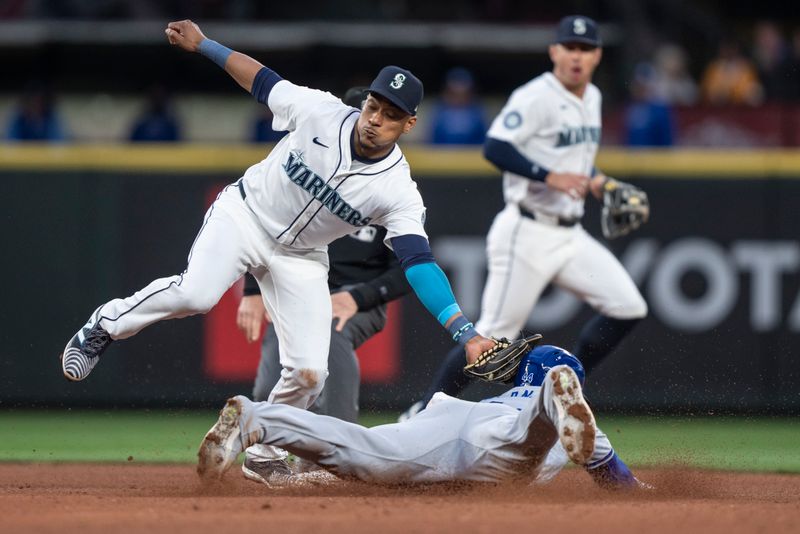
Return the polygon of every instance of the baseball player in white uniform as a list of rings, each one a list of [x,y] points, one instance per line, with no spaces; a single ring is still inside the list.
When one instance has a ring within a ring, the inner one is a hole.
[[[484,149],[484,156],[503,171],[503,188],[506,207],[496,217],[487,237],[488,279],[484,289],[478,331],[497,337],[517,337],[545,287],[551,282],[581,298],[597,311],[597,315],[585,325],[573,350],[590,372],[647,313],[647,305],[633,281],[617,259],[582,228],[580,221],[584,211],[584,197],[590,192],[600,200],[606,177],[593,166],[601,134],[601,92],[590,81],[603,53],[596,23],[587,17],[569,16],[560,20],[555,41],[548,49],[554,68],[516,89],[490,127]],[[437,390],[456,396],[469,382],[462,372],[463,349],[455,347],[448,355],[423,399],[412,406],[405,416],[422,408]]]
[[[287,406],[252,402],[242,395],[229,399],[217,422],[205,436],[198,453],[198,473],[204,480],[213,481],[220,478],[245,448],[254,443],[264,443],[282,447],[340,477],[380,483],[433,482],[460,480],[495,482],[506,480],[546,482],[553,478],[569,460],[583,466],[599,485],[612,488],[636,488],[640,484],[615,452],[606,436],[596,426],[593,414],[583,398],[581,384],[584,374],[579,361],[563,349],[546,344],[530,351],[520,365],[512,388],[502,395],[478,403],[461,400],[439,393],[430,402],[428,408],[405,422],[369,428]],[[308,478],[295,475],[298,482]]]
[[[241,179],[225,188],[210,207],[189,254],[187,269],[180,275],[159,279],[127,298],[114,299],[98,307],[84,327],[70,339],[62,355],[62,370],[67,379],[77,381],[86,378],[112,341],[128,338],[154,322],[208,312],[245,271],[255,276],[279,339],[282,374],[268,400],[305,409],[312,404],[322,389],[326,376],[332,314],[328,284],[327,243],[370,224],[387,228],[385,242],[397,256],[411,287],[426,307],[465,349],[470,363],[496,343],[480,335],[459,309],[447,280],[431,254],[423,225],[425,208],[406,161],[395,141],[414,127],[423,84],[409,71],[395,66],[385,67],[373,81],[362,110],[347,106],[331,94],[293,84],[249,56],[231,50],[205,36],[192,21],[171,22],[165,30],[170,43],[188,51],[197,51],[214,61],[274,113],[273,129],[289,131],[264,160],[249,168]]]

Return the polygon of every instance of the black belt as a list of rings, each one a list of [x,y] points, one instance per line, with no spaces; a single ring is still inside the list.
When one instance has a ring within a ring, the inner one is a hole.
[[[239,187],[240,194],[243,200],[246,200],[246,192],[243,184],[243,180],[241,180],[237,183],[238,189]]]
[[[580,222],[580,219],[564,219],[558,216],[558,226],[567,227],[572,227],[576,225]],[[520,206],[519,207],[519,211],[521,216],[534,220],[538,219],[533,212],[531,212]]]

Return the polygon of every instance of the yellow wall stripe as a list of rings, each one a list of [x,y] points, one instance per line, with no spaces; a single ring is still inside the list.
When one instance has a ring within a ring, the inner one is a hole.
[[[240,176],[246,168],[264,158],[271,147],[267,145],[175,144],[170,145],[90,144],[49,145],[35,144],[0,144],[0,171],[24,170],[29,171],[95,171],[191,173],[225,172],[234,177]],[[770,177],[800,178],[800,149],[747,150],[715,149],[634,150],[617,148],[603,148],[598,157],[597,166],[607,174],[617,176],[664,176],[693,178]],[[492,175],[498,173],[482,156],[479,148],[438,148],[410,145],[403,148],[415,175],[453,177],[468,177]]]

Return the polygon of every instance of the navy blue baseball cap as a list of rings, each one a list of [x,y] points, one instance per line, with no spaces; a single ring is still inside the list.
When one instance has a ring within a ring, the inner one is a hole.
[[[593,19],[584,16],[576,15],[561,18],[558,26],[555,43],[559,44],[568,43],[582,43],[597,47],[601,46],[602,42],[599,36],[597,24]]]
[[[384,97],[405,112],[411,115],[416,115],[418,107],[423,97],[423,83],[409,71],[398,66],[387,66],[382,69],[369,87],[368,91]]]

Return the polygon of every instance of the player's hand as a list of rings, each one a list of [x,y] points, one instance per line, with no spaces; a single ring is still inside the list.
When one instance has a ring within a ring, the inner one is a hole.
[[[190,20],[182,20],[184,21],[170,22],[165,30],[169,43],[177,46],[190,52],[196,52],[201,42],[206,38],[200,29],[199,26]]]
[[[603,187],[607,179],[605,175],[600,174],[595,176],[590,180],[589,184],[589,188],[594,197],[601,201],[603,194]]]
[[[467,364],[473,364],[482,353],[492,348],[496,344],[495,340],[478,335],[468,340],[465,346],[465,349]]]
[[[338,319],[335,329],[336,331],[341,332],[346,324],[358,311],[358,307],[351,294],[347,291],[342,291],[331,294],[332,310],[334,318]]]
[[[258,340],[261,334],[261,328],[263,320],[270,320],[269,316],[266,311],[261,295],[247,295],[242,298],[239,305],[236,318],[237,326],[243,333],[248,343],[251,343]]]
[[[549,187],[566,193],[574,199],[584,198],[589,188],[590,179],[587,176],[573,173],[562,173],[550,172],[546,177],[545,182]]]

